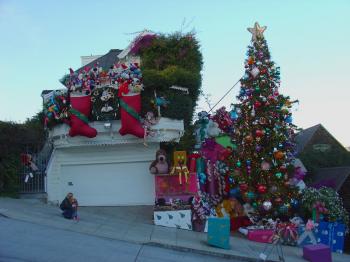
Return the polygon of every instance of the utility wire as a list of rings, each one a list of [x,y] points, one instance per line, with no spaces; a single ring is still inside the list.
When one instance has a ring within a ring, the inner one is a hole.
[[[241,78],[225,93],[224,96],[212,107],[211,107],[210,111],[207,113],[209,113],[223,100],[232,90],[241,80],[243,78]]]

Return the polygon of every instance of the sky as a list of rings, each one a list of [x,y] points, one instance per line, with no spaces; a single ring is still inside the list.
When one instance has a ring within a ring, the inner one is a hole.
[[[171,33],[177,31],[188,32],[194,29],[200,42],[204,61],[202,89],[204,93],[210,95],[213,106],[244,73],[244,59],[251,37],[247,29],[257,21],[263,26],[267,26],[264,36],[268,43],[273,60],[281,69],[281,87],[280,92],[300,101],[293,111],[293,119],[295,124],[304,129],[320,123],[344,146],[350,146],[350,123],[349,119],[350,107],[349,65],[350,55],[350,0],[283,0],[240,0],[223,1],[188,0],[166,1],[168,0],[100,1],[63,0],[57,1],[22,1],[0,0],[0,92],[0,120],[21,122],[39,112],[42,106],[41,91],[45,89],[60,89],[64,87],[57,81],[71,68],[77,68],[81,66],[80,56],[105,54],[112,48],[124,49],[135,36],[135,33],[146,29],[162,33]],[[235,102],[240,86],[236,86],[217,107],[224,106],[229,108],[231,103]],[[201,98],[197,110],[209,110],[207,105]]]

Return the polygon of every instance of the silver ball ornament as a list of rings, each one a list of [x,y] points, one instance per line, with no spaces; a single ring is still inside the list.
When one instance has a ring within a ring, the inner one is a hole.
[[[269,201],[264,201],[263,203],[263,207],[265,211],[269,211],[272,207],[272,203]]]

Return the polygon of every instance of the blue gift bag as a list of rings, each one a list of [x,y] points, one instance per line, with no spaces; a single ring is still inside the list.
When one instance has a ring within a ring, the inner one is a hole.
[[[226,249],[230,249],[230,219],[228,218],[219,218],[213,217],[208,219],[208,244],[218,247]]]
[[[318,228],[315,230],[316,234],[317,242],[320,243],[327,245],[331,248],[332,252],[343,253],[344,244],[345,230],[345,225],[341,223],[335,222],[336,223],[322,222],[324,221],[320,222]]]

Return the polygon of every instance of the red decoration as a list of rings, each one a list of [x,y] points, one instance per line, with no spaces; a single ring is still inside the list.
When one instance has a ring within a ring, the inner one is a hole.
[[[259,184],[257,187],[258,192],[262,194],[266,193],[267,191],[267,187],[264,185]]]
[[[264,136],[264,131],[262,130],[256,130],[256,135],[257,137],[261,137]]]
[[[247,135],[245,138],[246,142],[248,143],[252,143],[253,139],[253,138],[251,135]]]
[[[248,62],[249,65],[255,64],[253,63],[255,62],[253,57],[249,57]]]
[[[96,129],[93,128],[89,126],[86,122],[81,119],[81,117],[82,116],[86,118],[87,119],[89,118],[91,111],[91,97],[90,95],[82,96],[74,96],[70,95],[70,101],[72,109],[78,112],[78,114],[71,112],[69,124],[70,124],[69,136],[73,137],[78,135],[87,137],[91,138],[96,137],[97,133]],[[80,118],[79,118],[79,114],[81,114]]]
[[[239,185],[240,190],[243,192],[247,191],[248,189],[248,184],[244,183],[243,183]]]
[[[255,102],[254,103],[254,107],[255,109],[259,108],[262,104],[261,102],[257,101]]]
[[[139,119],[137,119],[128,112],[121,105],[121,128],[118,132],[122,135],[130,134],[140,138],[144,138],[145,133],[145,129],[142,126]],[[120,98],[120,99],[136,112],[138,114],[140,113],[141,109],[141,95],[139,94],[135,94],[137,95],[124,96]]]

